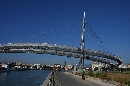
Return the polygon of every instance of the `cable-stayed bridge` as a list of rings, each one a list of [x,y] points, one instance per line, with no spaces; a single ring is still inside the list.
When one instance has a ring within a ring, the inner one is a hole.
[[[72,57],[76,58],[80,58],[80,64],[83,64],[84,66],[84,59],[95,61],[107,64],[113,64],[113,60],[114,61],[117,63],[113,65],[115,65],[119,64],[118,65],[122,64],[122,61],[120,57],[119,59],[119,57],[112,54],[107,52],[102,52],[95,49],[96,50],[85,49],[85,37],[84,39],[85,33],[85,29],[87,25],[88,27],[88,25],[85,19],[85,14],[84,12],[83,24],[82,22],[82,27],[81,42],[80,47],[75,47],[63,45],[54,44],[46,43],[14,43],[0,44],[0,53],[31,53],[42,54],[46,54],[62,56]],[[94,32],[93,36],[96,35]],[[92,43],[94,44],[93,40]],[[99,39],[98,36],[97,39]],[[99,45],[99,46],[103,47],[100,45]]]
[[[73,57],[78,58],[82,58],[84,57],[80,55],[82,51],[78,48],[76,47],[72,47],[59,45],[53,44],[43,43],[39,44],[41,43],[20,43],[10,44],[11,43],[7,44],[0,45],[0,53],[29,53],[44,54],[48,54],[62,56]],[[106,60],[101,59],[100,57],[113,60],[118,62],[120,64],[122,63],[121,59],[118,57],[117,56],[104,53],[97,51],[84,49],[85,59],[99,62],[106,63],[106,64],[110,64],[110,62]]]

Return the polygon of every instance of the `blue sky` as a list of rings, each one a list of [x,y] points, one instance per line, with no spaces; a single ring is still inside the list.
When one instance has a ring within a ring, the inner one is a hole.
[[[32,43],[36,42],[40,43],[45,42],[54,44],[54,43],[62,45],[65,45],[79,47],[80,43],[81,27],[83,15],[84,10],[86,13],[86,19],[88,23],[92,28],[93,30],[103,42],[104,45],[114,54],[122,58],[124,64],[125,63],[130,63],[130,9],[130,0],[0,0],[0,44],[11,43],[23,42],[26,43],[30,42]],[[73,63],[78,63],[79,59],[69,58],[64,57],[47,55],[27,54],[0,54],[0,61],[4,62],[21,61],[24,63],[35,63],[50,64],[59,63],[63,64],[63,61],[67,61],[68,64]],[[85,48],[90,48],[90,45],[87,43],[92,43],[86,38],[90,35],[86,32],[85,41]],[[90,64],[92,62],[86,60],[85,62],[86,64]],[[72,22],[75,22],[78,21],[78,23],[74,23],[72,26]],[[45,32],[48,34],[43,34]],[[93,43],[97,44],[96,42]],[[51,30],[50,32],[48,31]]]

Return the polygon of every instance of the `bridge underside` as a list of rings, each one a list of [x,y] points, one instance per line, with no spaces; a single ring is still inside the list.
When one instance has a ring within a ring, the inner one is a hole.
[[[83,58],[83,56],[81,55],[82,53],[80,52],[82,52],[79,48],[75,47],[71,47],[63,45],[63,46],[55,44],[41,43],[19,43],[11,44],[13,43],[10,43],[6,44],[0,45],[0,53],[29,53],[44,54],[56,55],[61,56],[73,57],[78,58]],[[116,61],[118,65],[122,64],[122,60],[118,57],[114,55],[107,54],[103,52],[98,51],[90,50],[85,49],[84,51],[84,55],[86,56],[84,56],[85,59],[99,62],[107,64],[114,64],[109,61],[109,60]]]

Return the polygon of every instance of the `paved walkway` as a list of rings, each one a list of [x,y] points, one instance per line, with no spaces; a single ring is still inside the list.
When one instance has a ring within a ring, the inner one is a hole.
[[[115,85],[108,83],[100,81],[102,80],[97,79],[85,78],[85,80],[83,80],[80,78],[82,77],[74,74],[71,74],[67,72],[64,72],[67,74],[74,77],[75,78],[81,81],[82,83],[82,81],[90,85],[91,86],[120,86],[115,84]]]
[[[63,72],[58,71],[54,73],[56,74],[54,75],[55,79],[55,86],[100,86],[100,85],[89,82],[85,80],[82,80],[82,79],[71,75]]]
[[[118,85],[114,85],[109,83],[103,82],[99,80],[94,80],[90,78],[85,78],[85,80],[82,79],[81,76],[78,76],[74,74],[71,74],[67,72],[56,71],[55,73],[54,71],[54,76],[55,86],[120,86]],[[46,78],[46,79],[42,85],[40,86],[47,86],[48,82],[49,82],[49,78]]]

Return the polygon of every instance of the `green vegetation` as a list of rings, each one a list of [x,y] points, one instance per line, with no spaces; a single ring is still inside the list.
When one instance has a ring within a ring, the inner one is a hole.
[[[94,77],[95,75],[93,71],[90,71],[86,74],[89,75],[90,77]]]
[[[75,72],[75,75],[81,76],[82,74],[83,73]]]
[[[125,81],[124,84],[130,86],[130,81]]]
[[[98,73],[100,72],[95,73],[92,71],[90,71],[86,74],[90,76],[90,77],[94,77],[102,79],[107,79],[107,72]],[[109,77],[109,79],[110,79],[110,78]]]

